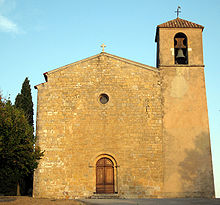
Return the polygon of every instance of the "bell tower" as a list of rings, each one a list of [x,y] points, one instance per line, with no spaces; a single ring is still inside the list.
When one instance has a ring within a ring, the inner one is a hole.
[[[204,27],[200,25],[184,20],[180,18],[175,19],[164,23],[157,26],[156,38],[155,40],[157,44],[157,67],[169,66],[168,67],[173,65],[178,66],[178,65],[182,66],[184,64],[188,66],[199,66],[204,67],[203,62],[203,51],[202,38],[202,34]]]
[[[157,67],[160,71],[161,75],[163,114],[163,139],[164,173],[164,180],[163,193],[164,197],[203,197],[212,198],[215,196],[214,187],[212,163],[207,105],[205,85],[203,55],[202,34],[204,27],[200,25],[177,17],[177,18],[157,26],[156,36],[155,40],[157,44]]]

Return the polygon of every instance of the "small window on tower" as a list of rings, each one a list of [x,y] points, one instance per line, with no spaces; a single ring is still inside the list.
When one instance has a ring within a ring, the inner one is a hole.
[[[185,34],[181,33],[177,33],[174,38],[174,42],[175,58],[175,64],[188,64],[188,51],[187,53],[188,48],[187,43],[187,38]]]

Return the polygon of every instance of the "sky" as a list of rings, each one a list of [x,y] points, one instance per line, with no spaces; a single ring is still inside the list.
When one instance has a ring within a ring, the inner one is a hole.
[[[102,42],[106,45],[105,51],[112,54],[152,66],[156,66],[156,53],[155,34],[157,25],[176,18],[175,11],[179,5],[181,8],[180,18],[188,20],[200,24],[204,26],[203,37],[204,57],[206,86],[211,140],[216,196],[220,198],[220,70],[218,61],[220,53],[220,26],[219,22],[220,18],[220,0],[159,0],[155,1],[145,0],[113,0],[109,1],[99,0],[0,0],[0,88],[2,95],[6,98],[10,98],[14,102],[15,97],[20,91],[25,77],[29,78],[31,85],[35,113],[36,113],[37,97],[37,90],[34,89],[34,85],[44,82],[43,73],[48,71],[100,53]]]

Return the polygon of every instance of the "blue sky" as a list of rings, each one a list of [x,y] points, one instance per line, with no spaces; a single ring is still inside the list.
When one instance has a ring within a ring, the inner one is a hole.
[[[22,83],[27,76],[31,82],[34,105],[35,112],[36,112],[37,92],[32,86],[44,82],[43,73],[56,68],[102,52],[100,46],[103,42],[107,45],[106,52],[146,64],[151,66],[155,66],[156,58],[156,45],[154,41],[156,28],[157,25],[172,19],[176,18],[175,10],[179,4],[182,7],[180,17],[185,19],[205,26],[203,36],[205,71],[210,128],[214,174],[215,178],[216,196],[220,198],[220,70],[218,61],[220,53],[220,26],[219,22],[220,18],[220,0],[159,0],[155,1],[143,0],[112,0],[110,1],[92,0],[5,0],[0,0],[0,89],[4,97],[10,97],[12,101],[20,91]]]

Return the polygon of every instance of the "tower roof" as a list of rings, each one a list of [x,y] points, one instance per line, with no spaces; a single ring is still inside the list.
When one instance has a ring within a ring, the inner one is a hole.
[[[199,28],[203,30],[204,28],[203,26],[186,20],[182,19],[178,17],[177,18],[166,22],[161,24],[157,25],[156,35],[155,38],[155,42],[157,42],[158,34],[158,29],[161,28]]]
[[[171,20],[161,24],[156,27],[159,28],[199,28],[203,29],[205,28],[201,25],[179,18],[177,18],[172,20]]]

